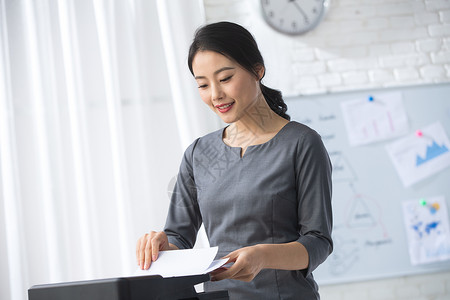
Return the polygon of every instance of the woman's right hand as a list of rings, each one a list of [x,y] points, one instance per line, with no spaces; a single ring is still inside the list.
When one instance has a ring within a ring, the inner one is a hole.
[[[152,231],[149,233],[147,233],[138,239],[136,247],[136,255],[137,263],[141,270],[147,270],[150,266],[151,262],[155,261],[158,257],[159,251],[170,250],[170,247],[167,236],[163,231],[159,232]]]

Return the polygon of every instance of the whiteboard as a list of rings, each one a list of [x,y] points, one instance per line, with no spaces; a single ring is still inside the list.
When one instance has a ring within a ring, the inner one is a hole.
[[[406,231],[403,218],[402,202],[410,200],[439,196],[444,196],[448,208],[450,204],[450,167],[408,187],[404,186],[386,150],[386,146],[400,137],[359,146],[350,146],[349,140],[343,118],[341,103],[359,98],[363,100],[373,95],[375,102],[378,96],[387,93],[401,93],[408,120],[408,134],[414,133],[418,129],[437,121],[441,123],[447,135],[450,136],[450,84],[437,84],[412,87],[395,88],[328,94],[324,95],[291,97],[285,99],[291,119],[307,125],[319,132],[330,155],[333,165],[333,212],[334,224],[333,229],[334,251],[327,260],[314,271],[314,275],[319,284],[332,284],[382,278],[450,270],[450,261],[424,264],[413,266],[410,261]],[[349,221],[353,212],[363,210],[370,222],[361,223]]]

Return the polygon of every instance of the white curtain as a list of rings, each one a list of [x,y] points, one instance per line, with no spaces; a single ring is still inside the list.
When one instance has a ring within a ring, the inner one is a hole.
[[[219,127],[220,123],[201,103],[186,64],[187,48],[195,28],[203,22],[202,2],[197,0],[97,0],[0,0],[0,299],[27,300],[27,289],[35,284],[121,276],[132,273],[136,267],[134,255],[135,240],[144,232],[163,229],[170,191],[183,151],[194,138]]]

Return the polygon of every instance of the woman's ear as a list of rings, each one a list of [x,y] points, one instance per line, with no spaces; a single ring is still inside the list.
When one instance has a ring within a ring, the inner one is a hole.
[[[261,64],[257,64],[254,69],[257,76],[258,81],[259,81],[264,77],[265,73],[265,67]]]

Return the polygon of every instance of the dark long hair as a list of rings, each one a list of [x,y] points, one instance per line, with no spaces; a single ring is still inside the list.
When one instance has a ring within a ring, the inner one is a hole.
[[[256,41],[249,31],[237,24],[229,22],[220,22],[201,26],[196,32],[192,43],[189,50],[188,63],[190,72],[194,75],[192,67],[193,60],[198,51],[213,51],[221,54],[235,61],[249,72],[258,76],[257,69],[262,66],[265,70],[264,60],[258,48]],[[285,119],[290,120],[290,116],[286,114],[287,108],[280,91],[267,87],[261,83],[261,78],[259,82],[261,91],[269,106],[273,111]]]

